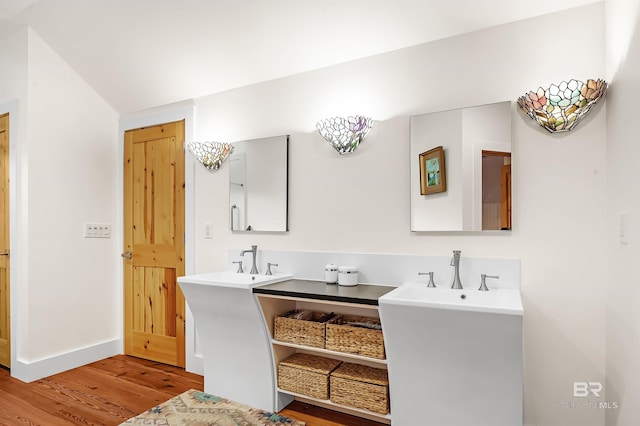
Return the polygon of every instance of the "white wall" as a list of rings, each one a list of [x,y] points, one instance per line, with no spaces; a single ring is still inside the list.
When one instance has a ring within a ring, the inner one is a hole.
[[[607,372],[606,395],[608,401],[619,403],[619,409],[607,411],[607,426],[625,426],[637,423],[640,418],[640,379],[640,310],[637,305],[640,298],[640,281],[637,270],[637,260],[640,255],[640,199],[637,194],[640,183],[637,164],[640,157],[638,109],[637,102],[640,96],[640,4],[635,0],[607,0],[607,78],[611,83],[607,96],[607,157],[608,161],[607,204],[608,237],[606,243],[607,250],[608,276],[603,285],[608,289],[607,320]],[[619,218],[622,211],[629,213],[629,244],[620,244],[618,237]]]
[[[599,104],[587,119],[569,134],[552,136],[513,109],[513,231],[508,235],[410,233],[409,152],[409,115],[516,99],[528,90],[565,79],[602,77],[604,72],[604,3],[584,7],[406,49],[203,98],[197,99],[197,140],[238,140],[290,133],[290,233],[233,235],[229,230],[228,199],[228,163],[213,175],[196,168],[196,272],[231,269],[227,261],[227,249],[258,244],[259,249],[413,254],[446,256],[461,248],[463,256],[521,258],[525,322],[525,412],[527,426],[587,426],[604,424],[604,411],[563,408],[560,403],[572,400],[573,381],[604,380],[605,358],[605,222],[606,156],[605,107]],[[377,121],[372,131],[353,156],[340,156],[315,132],[315,121],[332,115],[368,114]],[[214,239],[204,239],[200,230],[204,221],[214,221]],[[559,33],[576,40],[570,46],[559,38]],[[287,265],[281,264],[278,270],[287,271]],[[323,208],[330,201],[335,209]]]
[[[17,97],[20,131],[11,134],[12,144],[17,144],[18,156],[11,165],[18,177],[16,195],[19,201],[11,217],[12,225],[12,342],[15,357],[12,361],[12,375],[28,381],[120,352],[121,320],[113,314],[121,310],[118,269],[119,254],[115,239],[83,239],[83,222],[117,223],[117,198],[120,190],[116,185],[118,115],[98,95],[31,30],[22,30],[19,40],[4,40],[8,45],[2,52],[18,49],[27,60],[20,62],[24,91],[11,95]]]
[[[2,65],[0,68],[0,83],[2,86],[2,92],[0,92],[0,102],[6,102],[15,100],[26,97],[27,84],[26,79],[27,55],[27,30],[25,29],[16,32],[4,39],[0,39],[0,62]]]

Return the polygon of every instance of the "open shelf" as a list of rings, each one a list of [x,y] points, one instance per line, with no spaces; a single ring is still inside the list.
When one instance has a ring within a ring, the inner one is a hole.
[[[362,363],[380,364],[381,368],[387,364],[386,359],[382,359],[374,358],[353,354],[314,347],[279,341],[272,338],[272,344],[274,345],[292,348],[305,352],[328,355],[332,358],[337,358],[352,361],[363,361]]]
[[[330,400],[319,399],[278,388],[277,389],[278,392],[292,396],[295,400],[340,412],[388,424],[391,424],[391,415],[386,413],[386,415],[346,405],[334,403]]]
[[[278,377],[278,366],[281,361],[296,353],[304,353],[322,356],[346,362],[365,365],[370,367],[387,369],[387,360],[327,349],[279,341],[273,338],[274,334],[274,317],[294,309],[305,309],[324,312],[333,312],[337,314],[370,317],[379,317],[378,306],[367,303],[357,303],[357,292],[349,301],[323,300],[307,297],[298,292],[294,295],[255,293],[256,300],[263,314],[265,330],[269,337],[273,356],[274,377]],[[350,406],[335,403],[330,400],[319,399],[289,391],[282,390],[276,385],[276,392],[281,396],[277,398],[284,405],[288,404],[293,399],[306,403],[387,424],[391,424],[391,414],[382,414]],[[349,290],[354,292],[354,288]]]

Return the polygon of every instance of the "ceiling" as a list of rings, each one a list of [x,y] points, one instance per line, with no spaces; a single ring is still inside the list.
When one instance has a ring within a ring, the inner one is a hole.
[[[596,0],[323,0],[0,0],[0,39],[28,25],[47,43],[119,113],[124,114],[253,84],[485,28],[601,1]]]

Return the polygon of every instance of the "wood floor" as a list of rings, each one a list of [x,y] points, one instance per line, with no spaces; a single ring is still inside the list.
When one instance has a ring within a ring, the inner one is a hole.
[[[30,383],[24,383],[11,377],[9,371],[0,368],[0,425],[42,425],[46,426],[83,425],[116,425],[189,389],[203,390],[203,376],[187,373],[182,369],[137,358],[119,355]],[[378,426],[382,424],[295,402],[281,411],[282,415],[304,421],[309,426]]]

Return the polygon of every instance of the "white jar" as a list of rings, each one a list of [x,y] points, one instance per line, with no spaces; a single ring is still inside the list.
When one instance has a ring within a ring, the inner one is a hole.
[[[336,284],[338,280],[338,266],[334,264],[327,264],[325,267],[325,282],[328,284]]]
[[[342,286],[354,286],[358,284],[358,271],[357,266],[353,266],[349,265],[350,266],[340,266],[338,269],[338,284]]]

